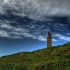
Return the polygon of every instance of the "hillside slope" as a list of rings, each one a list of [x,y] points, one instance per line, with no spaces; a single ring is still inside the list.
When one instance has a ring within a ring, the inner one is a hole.
[[[1,57],[0,60],[0,70],[70,70],[70,43],[66,43],[68,44],[65,44],[61,46],[54,47],[46,49],[41,49],[36,51],[30,52],[23,52],[11,55]]]

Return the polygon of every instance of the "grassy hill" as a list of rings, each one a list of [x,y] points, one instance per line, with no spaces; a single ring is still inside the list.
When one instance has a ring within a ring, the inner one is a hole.
[[[24,52],[11,55],[1,57],[0,60],[0,70],[70,70],[70,43],[66,43],[68,44],[63,44],[65,45],[55,47],[42,49],[36,51],[30,52]]]

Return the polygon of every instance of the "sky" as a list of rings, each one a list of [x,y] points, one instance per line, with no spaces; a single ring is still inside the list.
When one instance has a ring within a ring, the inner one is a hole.
[[[52,38],[53,44],[52,44],[53,46],[60,45],[61,45],[70,41],[70,0],[0,0],[0,56],[2,56],[11,54],[21,52],[29,52],[40,49],[48,47],[47,46],[47,41],[46,43],[47,39],[47,32],[50,31],[51,31],[53,39]]]

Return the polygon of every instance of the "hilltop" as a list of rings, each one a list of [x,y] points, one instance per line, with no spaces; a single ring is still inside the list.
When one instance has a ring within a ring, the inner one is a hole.
[[[70,70],[70,41],[69,43],[62,45],[57,46],[50,48],[41,49],[36,51],[30,52],[23,52],[10,55],[1,57],[0,60],[0,70]]]

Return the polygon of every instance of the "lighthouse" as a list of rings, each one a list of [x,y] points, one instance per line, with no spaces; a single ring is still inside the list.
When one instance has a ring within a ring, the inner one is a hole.
[[[47,46],[48,48],[52,47],[52,35],[50,31],[48,32],[47,41]]]

